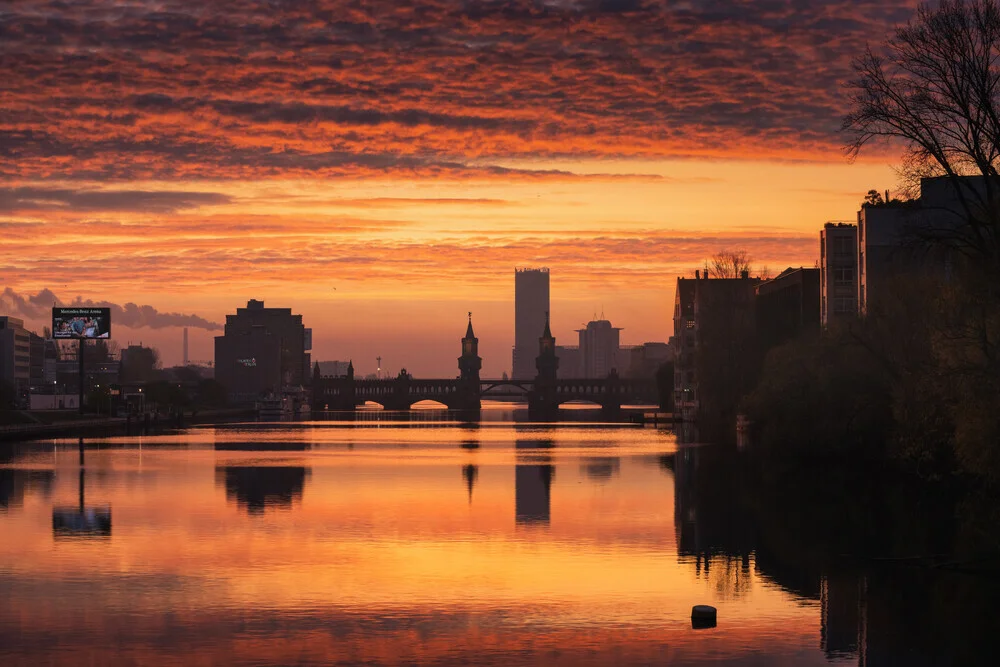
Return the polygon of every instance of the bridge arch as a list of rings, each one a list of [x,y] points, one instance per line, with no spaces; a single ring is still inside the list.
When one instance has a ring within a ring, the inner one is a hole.
[[[580,410],[599,409],[603,407],[601,403],[592,400],[577,398],[563,401],[559,405],[560,409]]]
[[[437,400],[431,399],[423,399],[417,401],[410,406],[411,409],[418,410],[444,410],[449,409],[447,405]]]

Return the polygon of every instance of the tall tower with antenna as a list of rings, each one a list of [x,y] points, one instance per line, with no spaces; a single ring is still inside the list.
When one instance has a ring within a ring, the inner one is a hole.
[[[184,326],[183,333],[183,354],[182,352],[183,363],[184,367],[189,365],[189,341],[188,328]]]

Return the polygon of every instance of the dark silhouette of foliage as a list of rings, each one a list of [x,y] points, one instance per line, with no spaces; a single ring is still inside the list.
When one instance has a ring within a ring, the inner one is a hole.
[[[879,365],[869,350],[846,335],[797,340],[772,349],[766,357],[758,385],[744,400],[743,409],[752,422],[755,450],[766,456],[813,458],[849,456],[877,458],[883,455],[892,427],[891,396],[888,375]]]
[[[713,278],[739,278],[745,273],[749,274],[751,270],[752,259],[745,249],[739,249],[731,250],[727,249],[716,253],[712,257],[710,264],[710,271]]]
[[[997,169],[1000,159],[1000,112],[996,93],[1000,80],[1000,2],[996,0],[943,0],[938,7],[920,5],[914,20],[898,29],[879,52],[870,48],[854,62],[856,77],[852,84],[851,112],[843,120],[849,156],[856,157],[870,142],[881,141],[904,148],[901,171],[906,185],[912,190],[923,176],[948,176],[956,192],[964,224],[933,232],[934,240],[988,265],[992,274],[1000,268],[1000,181]],[[982,187],[971,187],[961,176],[984,176]]]

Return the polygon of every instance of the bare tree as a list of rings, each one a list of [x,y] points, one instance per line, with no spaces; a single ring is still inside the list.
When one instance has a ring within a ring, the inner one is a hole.
[[[733,250],[727,249],[716,253],[712,256],[709,270],[712,276],[716,278],[739,278],[745,272],[750,273],[752,260],[745,249],[739,249]]]
[[[856,79],[850,83],[852,110],[843,121],[849,155],[853,160],[869,142],[880,141],[902,147],[904,153],[900,172],[911,191],[921,177],[948,176],[956,194],[962,223],[937,234],[935,239],[973,259],[986,262],[993,269],[1000,269],[1000,179],[996,179],[1000,149],[1000,0],[942,0],[939,7],[920,6],[914,19],[889,38],[880,53],[869,48],[854,64]],[[962,176],[986,176],[974,185]]]
[[[883,203],[883,198],[880,192],[873,189],[869,190],[864,199],[864,203],[870,205],[879,205]]]

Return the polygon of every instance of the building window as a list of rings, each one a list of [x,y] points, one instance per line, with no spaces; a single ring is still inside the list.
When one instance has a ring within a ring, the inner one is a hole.
[[[833,239],[834,243],[833,248],[833,254],[840,256],[852,255],[854,250],[851,237],[845,236],[838,236]]]
[[[854,278],[854,272],[853,267],[842,267],[834,269],[834,282],[835,286],[848,286],[853,284]]]
[[[834,313],[840,314],[856,313],[855,300],[851,297],[836,297],[834,300]]]

